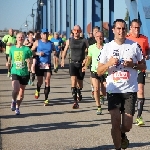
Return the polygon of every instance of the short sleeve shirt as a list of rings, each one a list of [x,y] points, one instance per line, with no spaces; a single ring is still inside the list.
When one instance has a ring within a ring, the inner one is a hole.
[[[113,66],[109,67],[108,72],[108,76],[106,80],[107,86],[106,84],[106,88],[107,92],[112,93],[119,93],[136,92],[138,91],[138,87],[137,78],[138,74],[137,70],[134,69],[129,67],[124,67],[122,63],[123,63],[124,60],[130,61],[132,58],[133,62],[133,63],[137,63],[137,61],[141,61],[143,58],[142,51],[138,45],[138,44],[130,40],[126,39],[124,44],[120,45],[119,45],[114,41],[112,41],[104,45],[103,50],[102,48],[101,53],[98,57],[99,62],[103,64],[106,64],[109,60],[111,57],[118,58],[119,60],[118,64],[115,66]]]
[[[16,46],[12,46],[9,53],[9,57],[10,57],[12,61],[11,74],[15,74],[21,76],[27,76],[29,74],[27,64],[26,59],[28,59],[32,57],[32,53],[29,47],[25,46],[20,47],[22,48],[17,48]]]

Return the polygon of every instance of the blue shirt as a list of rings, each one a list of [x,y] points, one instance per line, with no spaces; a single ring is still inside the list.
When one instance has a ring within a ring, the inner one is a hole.
[[[61,50],[62,49],[57,47],[62,45],[62,42],[63,44],[62,38],[57,38],[59,39],[52,38],[51,41],[51,43],[52,41],[55,47],[57,52],[60,52]]]
[[[40,40],[38,40],[38,43],[37,52],[42,52],[45,54],[43,56],[39,56],[37,59],[37,62],[38,64],[43,63],[51,64],[51,54],[54,48],[53,43],[49,41],[47,42],[43,42]]]

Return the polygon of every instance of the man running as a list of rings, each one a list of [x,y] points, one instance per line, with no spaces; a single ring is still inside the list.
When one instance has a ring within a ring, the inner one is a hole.
[[[33,45],[34,41],[35,43],[34,37],[34,33],[31,31],[30,30],[27,34],[27,38],[25,40],[23,45],[24,45],[30,48],[31,49]],[[33,85],[33,81],[32,83],[30,79],[30,73],[29,75],[29,83],[27,84],[31,85],[29,84]],[[36,73],[32,72],[32,78],[34,76],[35,79],[35,74]],[[31,71],[32,71],[32,70],[31,69]]]
[[[9,55],[7,65],[9,67],[11,67],[12,83],[13,90],[12,95],[11,111],[15,111],[16,115],[19,115],[20,113],[20,112],[19,108],[24,97],[24,93],[26,85],[28,84],[29,77],[30,65],[27,63],[30,63],[30,58],[32,57],[32,53],[30,49],[28,47],[24,46],[23,47],[24,38],[24,34],[22,33],[18,33],[16,39],[17,39],[17,43],[16,45],[11,47],[9,53]]]
[[[141,34],[140,33],[141,22],[137,19],[135,19],[131,21],[130,32],[126,38],[138,43],[140,46],[142,50],[143,54],[146,60],[147,59],[148,61],[149,57],[149,47],[148,38],[145,36]],[[141,115],[142,115],[143,107],[145,99],[144,92],[145,79],[146,75],[145,70],[143,70],[138,72],[138,79],[137,77],[138,84],[137,107],[137,114],[136,125],[140,126],[145,124]]]
[[[62,38],[59,37],[59,33],[55,32],[54,35],[54,36],[51,40],[51,42],[53,42],[55,46],[56,50],[56,52],[54,54],[53,58],[54,68],[54,72],[57,73],[58,69],[59,60],[59,56],[61,51],[62,45],[63,43]]]
[[[9,34],[4,36],[2,40],[5,44],[6,45],[5,49],[6,55],[6,61],[8,62],[9,53],[11,46],[15,45],[16,43],[16,36],[15,38],[13,29],[9,29]],[[11,77],[9,65],[8,67],[8,72],[7,77]]]
[[[129,146],[129,142],[126,136],[125,132],[129,132],[132,127],[134,112],[135,114],[135,104],[137,97],[138,86],[137,79],[138,74],[137,71],[140,70],[145,70],[146,68],[145,60],[143,58],[142,52],[137,43],[134,42],[130,40],[126,39],[126,31],[127,27],[125,21],[121,19],[117,19],[114,23],[113,26],[114,40],[109,43],[105,44],[98,58],[99,62],[98,69],[97,71],[98,75],[103,75],[108,69],[108,76],[106,80],[107,85],[106,89],[107,91],[108,109],[110,113],[112,126],[111,133],[116,150],[121,150],[121,148],[125,149]],[[122,114],[122,122],[121,120],[121,113]]]
[[[35,41],[31,50],[33,51],[33,53],[37,55],[38,56],[36,62],[35,71],[37,78],[37,88],[35,92],[35,98],[38,99],[40,95],[40,90],[41,86],[43,83],[43,76],[45,79],[45,86],[44,91],[45,97],[44,106],[50,105],[49,104],[48,96],[50,91],[50,87],[51,69],[51,54],[54,49],[55,51],[53,43],[48,40],[49,32],[48,34],[48,29],[45,29],[45,28],[41,30],[41,40],[37,40]],[[37,52],[35,52],[36,48],[37,50]]]
[[[97,59],[101,50],[103,46],[103,43],[104,37],[102,32],[98,31],[95,35],[95,37],[96,43],[90,46],[89,45],[88,54],[85,65],[82,70],[85,71],[89,65],[90,63],[91,65],[91,73],[92,83],[94,87],[94,96],[96,103],[97,107],[98,107],[97,111],[97,115],[100,115],[102,112],[100,101],[100,87],[103,88],[104,88],[104,86],[103,82],[105,82],[105,78],[104,75],[100,76],[97,75],[97,71],[98,63]]]
[[[73,38],[71,38],[66,41],[66,45],[62,56],[61,67],[64,67],[64,59],[65,59],[68,48],[70,48],[70,63],[69,70],[71,78],[71,89],[74,100],[73,109],[75,109],[79,108],[79,105],[77,101],[77,98],[78,96],[80,101],[82,98],[81,91],[83,87],[83,81],[85,73],[83,72],[82,71],[82,64],[85,58],[85,51],[87,47],[88,49],[88,43],[86,39],[84,38],[80,38],[81,28],[79,25],[75,25],[72,31],[73,33]]]

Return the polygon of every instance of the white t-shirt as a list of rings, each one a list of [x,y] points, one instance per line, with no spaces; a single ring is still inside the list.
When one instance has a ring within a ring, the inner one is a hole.
[[[107,63],[112,56],[115,58],[117,58],[120,60],[118,64],[115,66],[113,66],[109,67],[108,72],[108,76],[106,80],[106,91],[109,93],[118,93],[137,92],[138,90],[138,86],[137,79],[138,73],[136,69],[132,69],[131,67],[124,67],[121,63],[125,60],[129,61],[132,57],[133,63],[137,63],[137,62],[142,60],[143,58],[142,51],[139,47],[138,44],[130,40],[126,39],[124,44],[120,45],[117,44],[114,40],[108,43],[106,43],[101,51],[100,55],[98,57],[98,61],[103,64]]]

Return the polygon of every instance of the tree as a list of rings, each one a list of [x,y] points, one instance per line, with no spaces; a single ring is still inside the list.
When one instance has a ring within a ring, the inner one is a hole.
[[[126,8],[126,12],[125,19],[123,20],[128,21],[129,21],[129,12]]]

